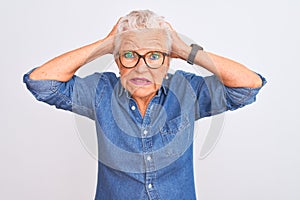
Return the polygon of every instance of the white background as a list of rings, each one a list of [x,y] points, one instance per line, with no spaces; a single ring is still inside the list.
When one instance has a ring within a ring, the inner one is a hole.
[[[300,157],[299,104],[300,98],[298,85],[300,32],[299,27],[299,0],[263,0],[241,1],[237,0],[219,1],[213,0],[175,1],[113,1],[87,0],[83,1],[65,0],[30,0],[24,1],[12,0],[10,1],[1,1],[0,14],[1,35],[0,39],[1,67],[2,71],[0,82],[1,95],[0,140],[0,199],[11,200],[23,199],[30,200],[88,200],[94,197],[97,171],[96,162],[81,143],[76,130],[73,114],[66,112],[36,101],[22,82],[22,75],[29,70],[62,53],[95,41],[105,36],[120,17],[135,9],[150,9],[166,17],[176,30],[204,46],[206,50],[234,59],[265,76],[268,82],[257,97],[257,102],[238,111],[227,113],[221,139],[212,153],[203,160],[199,160],[197,146],[195,158],[196,187],[198,199],[211,200],[229,199],[234,200],[272,200],[300,200]],[[198,139],[195,144],[201,143]]]

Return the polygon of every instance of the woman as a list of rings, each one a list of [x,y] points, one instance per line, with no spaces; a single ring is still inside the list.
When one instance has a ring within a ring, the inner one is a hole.
[[[37,99],[61,109],[68,110],[88,117],[95,120],[98,142],[98,181],[96,199],[195,199],[193,167],[193,141],[194,122],[199,119],[242,107],[255,101],[256,94],[265,83],[265,79],[239,63],[211,53],[206,52],[198,45],[194,44],[190,46],[181,40],[171,26],[163,18],[148,10],[132,12],[119,20],[107,37],[91,44],[69,52],[55,58],[24,75],[24,82]],[[85,64],[106,54],[113,54],[119,69],[119,78],[112,72],[97,73],[81,78],[73,74]],[[182,71],[177,71],[173,74],[168,73],[171,58],[183,59],[192,64],[196,64],[212,72],[214,76],[204,77]]]

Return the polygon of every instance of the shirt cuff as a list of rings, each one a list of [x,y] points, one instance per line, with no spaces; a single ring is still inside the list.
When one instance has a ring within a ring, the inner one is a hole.
[[[29,75],[37,68],[35,68],[27,72],[23,77],[23,81],[26,85],[29,90],[33,93],[43,93],[56,92],[58,88],[58,87],[61,83],[61,82],[53,80],[36,80],[30,79]]]

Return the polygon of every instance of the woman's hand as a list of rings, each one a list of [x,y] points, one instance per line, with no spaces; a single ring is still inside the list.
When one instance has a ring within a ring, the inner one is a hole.
[[[113,54],[114,50],[114,45],[115,37],[117,33],[117,31],[118,25],[120,21],[123,18],[119,18],[119,19],[110,32],[103,40],[98,41],[100,42],[100,41],[102,42],[100,43],[105,42],[106,45],[108,45],[108,51],[107,53]]]
[[[191,49],[179,36],[175,30],[172,27],[168,22],[167,24],[168,24],[170,29],[170,33],[172,40],[171,51],[170,56],[173,58],[181,58],[179,59],[187,60],[189,54]]]

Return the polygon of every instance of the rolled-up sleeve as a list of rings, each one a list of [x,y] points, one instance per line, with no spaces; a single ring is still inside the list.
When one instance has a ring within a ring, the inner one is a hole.
[[[101,74],[97,73],[83,78],[81,78],[75,75],[67,82],[63,82],[52,80],[36,80],[30,79],[29,75],[34,70],[31,70],[23,76],[23,81],[26,85],[28,89],[34,96],[38,100],[46,103],[50,105],[53,105],[57,108],[74,112],[78,114],[86,116],[94,120],[95,99],[96,89],[100,79]]]
[[[206,77],[193,76],[190,80],[190,82],[195,91],[197,96],[196,109],[196,114],[195,118],[197,119],[214,115],[219,114],[228,110],[235,110],[239,108],[243,107],[256,101],[256,97],[261,88],[266,84],[266,79],[259,74],[258,74],[262,80],[262,86],[258,88],[246,88],[242,87],[238,88],[228,87],[224,86],[223,84],[215,75]]]
[[[257,88],[237,88],[225,87],[227,106],[229,110],[234,110],[238,108],[240,108],[244,106],[252,103],[256,101],[256,97],[261,88],[266,84],[266,79],[259,74],[258,74],[262,80],[262,86]]]

